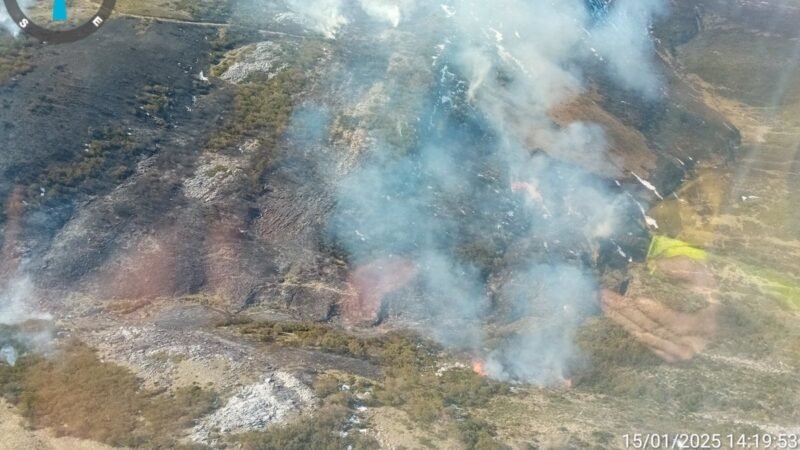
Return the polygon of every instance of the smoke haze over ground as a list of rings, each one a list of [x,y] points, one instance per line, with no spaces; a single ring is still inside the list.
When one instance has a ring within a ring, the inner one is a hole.
[[[374,53],[408,57],[407,38],[430,50],[429,68],[391,56],[383,82],[385,96],[404,105],[415,105],[410,112],[383,111],[396,139],[377,133],[370,138],[359,166],[342,177],[331,168],[337,205],[329,223],[330,236],[347,254],[354,269],[353,283],[381,291],[383,298],[358,297],[354,304],[366,308],[368,320],[381,313],[382,301],[403,290],[391,307],[422,326],[424,333],[442,343],[486,359],[487,373],[498,379],[548,384],[562,381],[579,358],[572,338],[582,319],[598,311],[596,282],[591,260],[602,240],[611,239],[627,217],[628,197],[583,169],[555,160],[551,155],[572,153],[589,162],[602,160],[608,142],[601,126],[579,121],[559,126],[548,116],[551,109],[584,93],[587,87],[584,71],[587,66],[599,66],[622,87],[654,99],[661,90],[649,28],[654,15],[665,13],[663,1],[619,0],[598,10],[585,0],[543,1],[503,0],[489,3],[476,0],[455,0],[439,4],[410,0],[392,2],[385,0],[287,0],[289,6],[302,23],[326,37],[347,42],[347,33],[375,32]],[[25,320],[24,283],[7,291],[0,314],[17,322]],[[299,129],[313,129],[329,125],[325,105],[294,115]],[[376,78],[359,76],[375,61],[349,59],[354,91],[369,91]],[[499,340],[487,327],[495,318],[505,328]],[[411,73],[428,79],[416,85],[407,78]],[[16,26],[6,20],[2,25],[16,33]]]
[[[32,327],[28,329],[18,329],[29,321],[47,321],[53,318],[48,314],[37,312],[34,306],[35,288],[29,277],[24,274],[22,259],[18,248],[20,237],[24,203],[21,198],[21,191],[17,188],[8,201],[5,210],[6,221],[2,236],[3,244],[0,248],[0,360],[13,365],[17,358],[18,351],[15,346],[20,343],[30,347],[40,347],[50,341],[51,333],[49,327]]]
[[[16,325],[32,319],[43,320],[47,320],[51,317],[45,314],[36,313],[31,307],[29,302],[33,295],[33,286],[29,279],[25,278],[19,278],[0,284],[0,325]]]
[[[615,5],[591,32],[590,42],[600,55],[606,58],[610,72],[620,84],[627,88],[638,91],[650,98],[658,95],[661,83],[660,76],[650,62],[653,57],[653,47],[649,24],[652,18],[666,14],[666,6],[662,0],[641,0],[637,1],[617,1]]]
[[[29,348],[43,349],[52,340],[52,331],[48,325],[44,326],[44,322],[53,319],[49,314],[37,312],[31,305],[34,293],[33,285],[27,277],[20,277],[7,282],[0,282],[0,360],[14,365],[18,356],[17,344]],[[26,327],[25,324],[32,321],[42,321],[42,323],[32,327]],[[6,332],[5,327],[12,330],[10,334]]]
[[[15,36],[19,34],[19,28],[13,21],[9,16],[7,12],[4,4],[0,2],[0,29],[7,31]],[[19,5],[24,9],[33,3],[33,0],[19,0]]]
[[[579,358],[572,338],[582,319],[598,311],[596,282],[589,262],[600,240],[611,239],[630,205],[620,193],[583,170],[547,156],[567,152],[579,154],[583,160],[599,160],[607,148],[602,127],[581,121],[559,127],[547,116],[550,109],[582,93],[586,88],[582,66],[598,64],[622,87],[651,99],[659,95],[660,81],[649,29],[654,15],[666,13],[663,2],[627,0],[597,4],[580,0],[545,2],[510,0],[489,3],[472,0],[453,1],[432,7],[419,2],[345,1],[328,0],[313,2],[291,2],[295,12],[328,37],[345,36],[355,17],[369,16],[386,29],[428,37],[436,50],[431,73],[431,90],[392,92],[388,95],[421,97],[409,103],[427,105],[410,132],[415,138],[410,150],[374,135],[364,162],[340,183],[330,232],[362,271],[372,273],[383,264],[371,261],[404,260],[413,265],[419,302],[397,308],[424,324],[424,331],[439,342],[487,358],[486,372],[497,379],[548,384],[563,381]],[[464,246],[490,241],[490,258],[503,258],[503,274],[490,273],[474,258],[464,254]],[[487,345],[486,326],[489,316],[497,317],[513,331]],[[432,14],[443,25],[432,30],[428,19]],[[378,278],[377,285],[397,288],[396,283]],[[536,258],[543,246],[550,257],[546,262]],[[375,43],[391,48],[395,41],[387,39]],[[531,152],[531,135],[538,151]],[[387,79],[385,85],[404,81]]]
[[[198,2],[124,0],[101,31],[73,45],[47,45],[0,29],[0,141],[9,142],[0,157],[0,252],[0,397],[3,434],[15,449],[14,435],[68,434],[108,443],[170,448],[196,439],[213,447],[273,448],[290,439],[317,448],[327,445],[377,446],[618,448],[631,424],[645,424],[652,432],[742,425],[767,432],[795,429],[800,420],[793,381],[800,366],[800,276],[796,201],[800,140],[800,79],[781,62],[797,60],[800,0],[737,1],[649,0],[438,0],[205,0]],[[48,24],[46,0],[37,0],[36,17]],[[770,106],[777,90],[787,93],[786,106]],[[292,386],[314,390],[306,402]]]

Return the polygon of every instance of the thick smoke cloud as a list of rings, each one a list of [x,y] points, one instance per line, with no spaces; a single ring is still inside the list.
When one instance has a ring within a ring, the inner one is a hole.
[[[496,2],[453,0],[441,4],[409,0],[287,0],[296,17],[312,29],[347,46],[350,40],[364,41],[363,32],[375,33],[371,43],[376,55],[389,55],[387,73],[363,75],[376,61],[350,57],[347,78],[354,97],[366,95],[370,121],[384,127],[362,140],[366,148],[344,150],[361,156],[354,169],[351,153],[345,166],[334,164],[328,181],[336,184],[336,205],[329,222],[330,236],[345,250],[352,266],[351,284],[368,291],[342,310],[356,320],[373,319],[382,306],[403,316],[429,336],[450,347],[467,351],[483,361],[483,370],[497,379],[545,384],[561,383],[582,360],[573,339],[585,317],[598,313],[596,277],[592,267],[600,241],[612,238],[626,219],[629,198],[580,167],[563,161],[580,162],[581,167],[593,167],[605,159],[606,137],[601,126],[584,122],[558,125],[551,120],[549,111],[582,94],[586,88],[584,69],[598,67],[621,86],[652,98],[661,88],[648,23],[663,10],[661,1],[618,0],[613,2],[503,0]],[[319,118],[339,109],[339,104],[322,106],[323,113],[296,114],[301,131],[342,122]],[[392,105],[416,105],[398,113]]]
[[[505,286],[502,294],[510,300],[514,316],[534,318],[534,322],[508,338],[489,355],[485,365],[486,372],[499,379],[506,381],[524,380],[541,384],[555,384],[563,382],[570,371],[581,363],[573,338],[584,317],[597,311],[593,300],[596,287],[592,280],[576,267],[561,265],[537,265],[531,267]]]
[[[549,115],[551,109],[585,92],[584,67],[601,67],[621,86],[652,98],[661,88],[649,29],[651,19],[665,10],[660,0],[583,1],[453,0],[442,5],[374,0],[347,2],[320,0],[292,3],[297,13],[326,36],[346,39],[348,17],[370,17],[389,29],[430,36],[433,63],[431,89],[404,89],[386,95],[422,97],[407,103],[426,105],[416,118],[412,149],[404,149],[376,135],[359,167],[338,183],[337,204],[330,225],[331,236],[346,249],[354,267],[368,267],[372,262],[406,260],[415,266],[414,295],[408,294],[398,308],[428,335],[449,346],[471,352],[483,361],[483,370],[497,379],[544,384],[563,382],[581,359],[573,338],[584,318],[597,313],[597,282],[591,266],[601,240],[613,238],[630,206],[628,198],[585,170],[562,161],[580,161],[582,167],[592,167],[603,158],[607,146],[603,128],[593,123],[554,124]],[[381,86],[403,86],[404,80],[391,80],[391,70]],[[376,44],[390,47],[397,41],[387,40]],[[469,248],[484,246],[477,256]],[[394,287],[393,283],[379,280],[378,285]],[[492,327],[504,330],[498,338]]]

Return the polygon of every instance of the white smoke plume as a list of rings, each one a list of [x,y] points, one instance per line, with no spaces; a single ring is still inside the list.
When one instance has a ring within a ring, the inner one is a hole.
[[[300,18],[301,23],[306,24],[311,28],[330,39],[335,38],[340,28],[349,22],[344,15],[342,10],[343,0],[288,0],[287,4]]]
[[[10,33],[15,36],[19,35],[20,30],[9,15],[5,7],[4,3],[0,2],[0,29],[4,30]],[[29,6],[33,4],[34,0],[19,0],[18,3],[23,10],[26,10]]]
[[[386,0],[359,0],[359,4],[363,11],[373,18],[384,21],[394,27],[398,27],[402,21],[408,14],[412,14],[416,8],[416,0],[402,0],[398,1]]]
[[[402,15],[399,5],[392,5],[388,3],[362,0],[361,5],[365,12],[371,16],[386,21],[394,27],[398,27],[401,21]]]
[[[4,362],[12,366],[15,366],[18,356],[18,354],[15,348],[9,344],[5,344],[0,349],[0,362]]]
[[[38,312],[31,306],[31,300],[34,295],[33,285],[28,278],[22,277],[3,284],[0,288],[0,325],[17,325],[25,322],[29,320],[50,320],[51,316],[47,314]]]
[[[301,21],[328,38],[333,39],[342,27],[350,21],[346,10],[347,3],[343,0],[288,0],[288,6],[300,17]],[[398,27],[405,16],[415,11],[417,0],[402,0],[398,1],[386,0],[358,0],[358,5],[363,12],[375,19],[388,24],[393,27]]]
[[[619,0],[609,12],[591,32],[590,42],[599,53],[607,62],[611,73],[624,87],[638,91],[650,97],[657,97],[661,84],[661,78],[652,63],[654,48],[649,24],[652,18],[666,13],[666,8],[662,0]]]
[[[572,366],[580,363],[579,353],[573,341],[573,337],[585,316],[594,312],[596,308],[592,300],[597,289],[592,280],[576,267],[564,265],[534,265],[503,287],[503,295],[509,298],[515,315],[523,317],[531,317],[535,321],[509,337],[489,354],[484,366],[486,373],[505,382],[522,380],[547,385],[563,383],[568,377]]]
[[[392,55],[390,61],[408,61],[409,36],[414,36],[416,52],[431,54],[433,67],[389,65],[386,74],[365,79],[357,92],[381,92],[390,102],[370,114],[395,118],[392,101],[425,106],[397,126],[399,136],[414,135],[413,149],[398,149],[397,143],[380,133],[374,134],[359,166],[343,180],[337,173],[337,205],[329,225],[333,237],[347,252],[354,267],[367,267],[359,273],[375,274],[374,261],[394,261],[391,267],[414,267],[414,291],[393,299],[389,307],[423,325],[424,332],[443,344],[476,354],[488,375],[501,380],[543,384],[563,383],[582,359],[573,338],[585,317],[598,313],[597,282],[592,263],[600,243],[613,237],[631,216],[629,198],[591,172],[608,162],[606,134],[600,125],[580,121],[556,125],[550,112],[586,92],[586,70],[601,70],[618,85],[656,102],[662,87],[650,29],[653,18],[666,13],[666,0],[497,0],[446,0],[442,3],[378,0],[292,2],[295,12],[320,30],[331,30],[331,23],[339,24],[334,33],[322,33],[346,42],[348,29],[362,17],[370,17],[373,27],[354,27],[354,34],[382,25],[387,32],[397,28],[396,40],[378,30],[372,45]],[[416,77],[429,77],[430,86],[417,89],[407,83]],[[373,279],[377,286],[394,288],[401,281]],[[357,57],[350,73],[361,73]]]
[[[49,326],[26,326],[32,321],[48,321],[53,318],[48,314],[38,312],[34,306],[36,294],[34,286],[22,269],[23,261],[20,245],[22,238],[22,221],[24,206],[21,188],[16,188],[8,198],[5,210],[6,219],[2,233],[2,246],[0,246],[0,360],[13,365],[16,361],[18,353],[17,345],[21,345],[27,348],[43,348],[51,339],[51,331]]]
[[[403,79],[393,80],[391,69],[380,84],[398,88],[387,96],[421,96],[414,104],[427,105],[415,120],[413,150],[403,150],[378,135],[360,167],[338,184],[337,203],[330,226],[333,237],[347,250],[354,266],[368,266],[372,261],[401,258],[413,261],[416,274],[414,302],[398,307],[436,341],[477,354],[489,375],[502,380],[551,385],[565,380],[581,359],[573,338],[584,318],[597,312],[597,282],[589,262],[600,241],[612,237],[631,206],[627,197],[582,168],[595,167],[604,158],[607,144],[602,126],[590,123],[555,124],[549,117],[550,110],[582,94],[586,86],[583,66],[601,67],[618,84],[652,99],[661,88],[649,28],[654,16],[664,12],[663,1],[618,0],[608,3],[599,14],[588,1],[452,0],[443,5],[375,0],[351,2],[378,23],[429,38],[430,48],[419,50],[434,52],[431,89],[410,90]],[[490,274],[464,248],[484,242],[505,242],[506,248],[489,250],[488,258],[503,258],[504,262]],[[350,17],[342,2],[321,23],[329,23],[331,17]],[[484,331],[490,321],[505,330],[501,339]],[[315,1],[296,11],[308,17]],[[339,37],[346,40],[346,28],[341,28]],[[389,39],[380,45],[397,45]]]
[[[38,311],[32,306],[35,293],[33,285],[27,277],[21,276],[8,281],[0,283],[0,362],[5,362],[11,365],[15,365],[19,351],[17,346],[23,346],[27,349],[45,349],[52,339],[52,331],[49,326],[26,327],[26,324],[32,321],[46,322],[52,320],[52,315]]]

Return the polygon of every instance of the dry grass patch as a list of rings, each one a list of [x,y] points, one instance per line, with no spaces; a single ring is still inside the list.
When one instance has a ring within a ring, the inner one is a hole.
[[[24,40],[15,38],[8,35],[2,34],[0,37],[0,83],[1,83],[17,75],[25,73],[32,68],[31,62],[32,50],[30,46]]]
[[[190,427],[195,419],[211,411],[217,404],[216,394],[196,386],[183,388],[171,393],[144,390],[141,386],[141,381],[130,371],[114,364],[101,361],[93,350],[79,343],[70,343],[63,346],[53,358],[44,358],[30,354],[23,355],[16,367],[0,365],[0,393],[16,404],[34,428],[51,428],[56,434],[89,439],[117,446],[156,448],[175,448],[184,430]]]

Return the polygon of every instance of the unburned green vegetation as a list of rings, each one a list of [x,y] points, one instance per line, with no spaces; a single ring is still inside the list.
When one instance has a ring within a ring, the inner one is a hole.
[[[142,387],[139,379],[127,369],[101,360],[95,352],[82,344],[74,342],[63,346],[51,356],[45,357],[24,353],[15,367],[0,364],[0,395],[17,406],[33,427],[49,428],[58,435],[65,435],[100,441],[111,445],[154,448],[175,448],[183,431],[191,426],[194,420],[211,411],[217,404],[217,394],[194,386],[177,389],[172,392],[147,390]]]
[[[150,85],[145,88],[142,94],[139,95],[138,100],[140,104],[140,111],[154,120],[157,125],[161,126],[165,126],[168,120],[170,111],[174,106],[174,100],[170,88],[163,85]]]
[[[507,386],[479,375],[467,368],[452,368],[448,370],[439,371],[439,354],[438,349],[403,336],[393,336],[388,338],[384,344],[381,356],[385,374],[381,389],[376,391],[376,400],[381,404],[399,407],[407,411],[413,419],[422,422],[434,420],[442,415],[449,408],[478,408],[486,406],[494,397],[508,392]]]
[[[231,114],[225,125],[209,142],[208,148],[213,151],[229,150],[249,140],[256,140],[260,145],[249,168],[248,175],[255,183],[276,157],[281,138],[288,127],[298,98],[311,83],[317,66],[325,53],[323,41],[308,40],[287,52],[286,60],[290,62],[290,66],[271,77],[254,76],[242,83],[235,86],[235,95]],[[220,75],[231,61],[223,58],[222,65],[212,70],[212,74]]]
[[[339,387],[346,384],[353,385],[353,391],[361,390],[370,394],[358,401],[372,407],[389,406],[405,411],[417,427],[427,427],[434,423],[443,423],[470,449],[502,448],[494,439],[495,431],[492,425],[473,416],[469,411],[476,408],[485,408],[495,397],[508,394],[508,386],[485,378],[466,368],[456,366],[442,371],[443,351],[439,346],[412,335],[394,334],[370,338],[361,338],[328,326],[312,323],[292,323],[258,322],[238,326],[241,332],[265,342],[310,348],[370,360],[380,365],[385,373],[380,380],[346,379],[331,375],[323,375],[317,380],[316,391],[326,402],[351,407],[355,401],[350,390],[343,392]],[[269,446],[252,448],[274,448]]]
[[[180,11],[186,11],[192,19],[196,20],[217,21],[224,22],[230,15],[231,9],[229,0],[176,0],[175,8]]]
[[[133,173],[133,165],[140,152],[133,137],[122,127],[105,127],[90,131],[90,140],[80,154],[67,156],[62,160],[55,160],[50,162],[37,182],[30,185],[29,198],[45,202],[56,201],[66,195],[85,194],[89,195],[108,190],[117,185]]]
[[[370,342],[356,337],[330,327],[308,322],[258,322],[256,323],[248,323],[240,327],[241,333],[255,337],[261,341],[268,343],[275,342],[292,346],[318,348],[331,353],[350,355],[361,358],[369,356],[379,356],[375,353],[369,354]],[[380,351],[377,345],[372,352]]]
[[[578,337],[579,345],[588,358],[585,370],[582,375],[584,383],[597,386],[604,390],[611,390],[609,383],[613,382],[613,376],[617,371],[626,369],[658,366],[663,362],[646,347],[637,341],[625,330],[607,320],[596,319],[589,322],[581,331]]]

